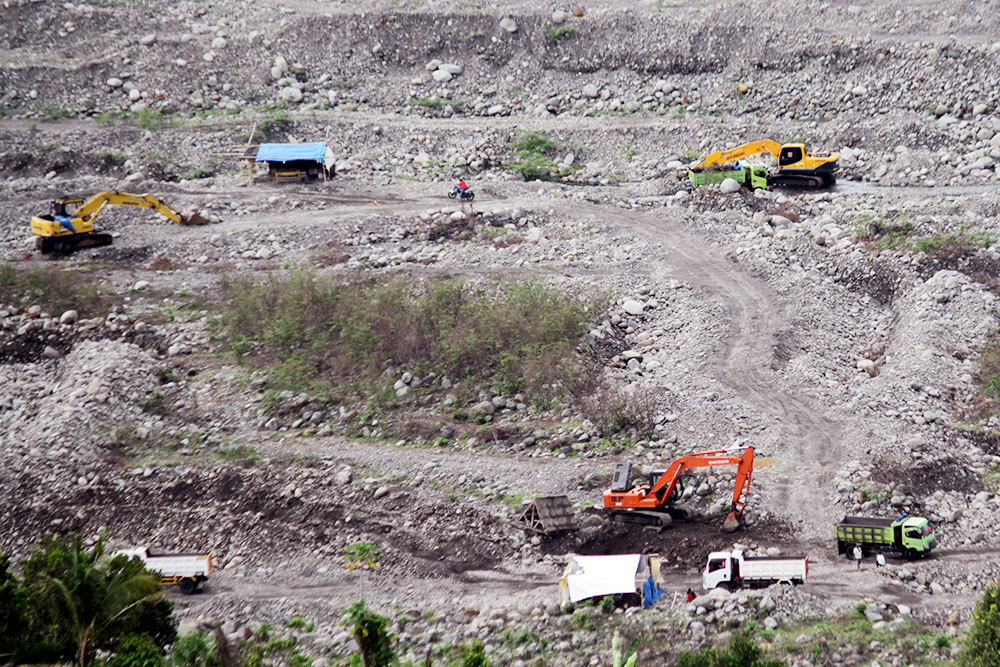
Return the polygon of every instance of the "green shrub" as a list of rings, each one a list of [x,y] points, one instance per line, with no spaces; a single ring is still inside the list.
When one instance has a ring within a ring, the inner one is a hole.
[[[296,616],[285,623],[285,626],[289,628],[299,629],[308,632],[312,632],[314,625],[301,616]]]
[[[220,667],[219,662],[215,654],[214,645],[210,638],[204,633],[199,630],[179,638],[174,644],[170,659],[171,663],[176,667]]]
[[[987,248],[995,242],[995,237],[990,232],[973,232],[963,225],[954,233],[921,238],[914,242],[913,246],[917,251],[925,253],[935,258],[954,257],[962,257],[974,254],[979,250]]]
[[[677,657],[676,667],[784,667],[785,663],[777,659],[763,660],[761,650],[752,639],[744,635],[734,635],[731,639],[728,647],[724,650],[705,648],[693,653],[683,650]]]
[[[388,631],[389,620],[367,609],[364,601],[357,601],[347,608],[348,623],[352,626],[352,634],[359,647],[359,652],[351,657],[351,666],[360,665],[367,667],[387,667],[395,662],[395,653],[391,645],[391,636]]]
[[[75,309],[82,315],[92,314],[106,306],[105,298],[94,285],[93,277],[83,272],[74,270],[64,270],[56,266],[26,269],[15,269],[10,262],[0,262],[0,302],[28,305],[38,304],[51,313],[57,315],[66,310]]]
[[[553,158],[559,153],[571,150],[580,150],[580,147],[567,143],[556,142],[543,133],[530,131],[523,131],[518,138],[509,143],[507,147],[518,160],[508,166],[515,172],[522,175],[525,180],[557,180],[579,170],[580,166],[575,164],[565,168],[560,168]]]
[[[114,656],[108,662],[108,667],[161,667],[165,662],[162,652],[150,636],[138,634],[126,635],[115,648]]]
[[[399,279],[379,282],[356,278],[347,283],[305,271],[286,277],[272,276],[257,284],[244,277],[223,277],[221,289],[225,305],[219,320],[218,333],[239,360],[270,368],[271,387],[296,391],[374,391],[385,386],[382,362],[392,358],[394,365],[420,373],[435,372],[507,393],[530,390],[542,395],[564,395],[582,382],[586,370],[576,349],[595,310],[536,281],[492,284],[489,288],[468,289],[461,280],[437,279],[419,283]]]
[[[634,430],[636,437],[648,437],[653,434],[655,426],[655,400],[649,392],[627,393],[619,389],[602,388],[596,393],[583,400],[583,412],[593,423],[602,437],[609,437],[616,434],[629,432]]]
[[[987,587],[972,616],[973,623],[967,635],[958,659],[958,667],[1000,667],[1000,583],[994,582]]]
[[[576,36],[577,32],[576,28],[572,26],[560,25],[547,29],[544,33],[547,38],[558,41],[563,41],[568,40]]]
[[[372,543],[366,542],[358,542],[344,546],[344,558],[348,565],[348,569],[367,568],[373,570],[377,569],[377,564],[381,554],[381,548]]]

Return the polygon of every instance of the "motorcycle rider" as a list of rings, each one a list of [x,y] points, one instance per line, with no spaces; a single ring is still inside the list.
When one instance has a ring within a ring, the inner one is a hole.
[[[459,194],[460,198],[464,197],[465,193],[469,188],[464,179],[460,179],[458,186],[456,188]]]

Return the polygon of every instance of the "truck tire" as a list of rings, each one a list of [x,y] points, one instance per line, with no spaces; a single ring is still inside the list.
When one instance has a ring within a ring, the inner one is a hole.
[[[185,595],[189,595],[193,594],[197,586],[197,584],[194,580],[190,579],[183,579],[178,583],[178,587],[181,593]]]
[[[716,588],[721,589],[726,591],[730,591],[732,590],[732,586],[731,582],[719,582],[721,583],[717,584]]]

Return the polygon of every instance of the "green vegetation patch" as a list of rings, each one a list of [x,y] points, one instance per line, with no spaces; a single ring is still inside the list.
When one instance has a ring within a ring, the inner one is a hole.
[[[988,232],[978,232],[970,231],[964,224],[956,232],[917,239],[913,244],[913,248],[936,258],[947,256],[958,257],[971,255],[992,245],[996,240],[993,234]]]
[[[0,302],[18,304],[25,306],[38,304],[53,314],[57,315],[67,310],[74,309],[79,311],[81,315],[92,314],[105,308],[106,302],[104,295],[93,284],[93,277],[76,270],[65,270],[56,266],[30,269],[18,269],[8,262],[0,262]]]
[[[358,277],[345,281],[302,270],[287,277],[271,276],[260,282],[237,276],[225,276],[221,282],[224,309],[217,320],[217,335],[241,362],[269,369],[271,389],[346,395],[378,393],[386,381],[380,376],[387,363],[419,373],[433,372],[505,393],[528,391],[547,396],[564,396],[582,381],[586,370],[577,348],[598,308],[565,295],[537,281],[494,283],[474,289],[455,279],[438,278],[419,282],[401,279],[385,281]]]
[[[517,160],[509,165],[511,170],[522,175],[525,180],[559,180],[582,169],[576,164],[565,167],[558,165],[554,158],[560,154],[569,151],[580,151],[581,147],[571,143],[557,142],[541,132],[523,131],[518,138],[509,143],[507,147],[513,154]]]
[[[578,33],[577,29],[574,26],[558,25],[543,31],[546,38],[557,41],[566,41],[575,37]]]

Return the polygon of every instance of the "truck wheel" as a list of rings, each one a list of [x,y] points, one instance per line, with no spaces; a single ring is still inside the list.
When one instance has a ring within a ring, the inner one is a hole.
[[[902,552],[903,558],[907,561],[912,561],[914,557],[913,551],[911,549],[904,547]]]
[[[716,588],[721,589],[726,591],[730,591],[732,588],[732,586],[730,582],[719,582],[721,583],[717,584]]]
[[[191,595],[195,591],[196,587],[196,582],[190,579],[182,579],[178,585],[180,592],[185,595]]]

